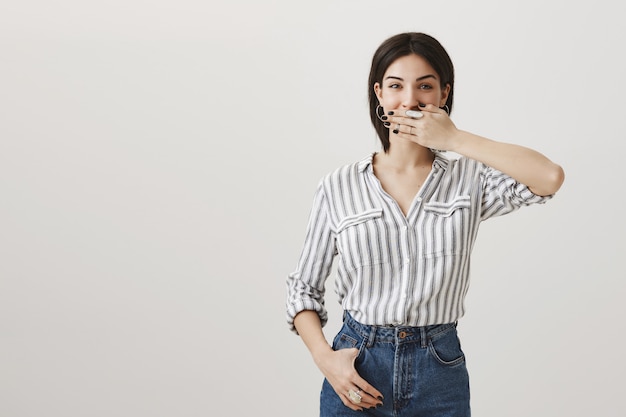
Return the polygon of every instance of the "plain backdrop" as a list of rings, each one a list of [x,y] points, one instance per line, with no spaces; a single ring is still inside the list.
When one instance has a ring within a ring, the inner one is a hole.
[[[483,223],[475,248],[466,314],[458,326],[471,378],[473,414],[480,417],[524,416],[617,417],[626,415],[623,353],[626,294],[625,273],[624,113],[625,35],[620,2],[608,1],[287,1],[111,0],[104,2],[69,0],[3,0],[0,4],[0,416],[7,417],[316,416],[322,377],[301,340],[288,330],[285,319],[285,279],[297,263],[316,183],[329,171],[380,149],[367,111],[367,79],[372,53],[387,37],[403,31],[424,31],[439,39],[453,58],[457,75],[453,121],[464,130],[537,149],[564,167],[567,181],[553,201]],[[342,315],[328,279],[329,340],[338,329]]]

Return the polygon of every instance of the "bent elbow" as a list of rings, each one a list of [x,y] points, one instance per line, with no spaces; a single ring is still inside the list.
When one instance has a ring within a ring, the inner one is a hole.
[[[565,173],[563,169],[560,165],[554,164],[554,167],[550,176],[549,181],[551,185],[552,190],[551,194],[555,194],[561,187],[565,179]]]
[[[549,171],[545,176],[542,182],[541,186],[531,190],[534,194],[542,196],[546,196],[555,194],[561,187],[563,183],[565,178],[565,174],[563,169],[559,164],[554,164]]]

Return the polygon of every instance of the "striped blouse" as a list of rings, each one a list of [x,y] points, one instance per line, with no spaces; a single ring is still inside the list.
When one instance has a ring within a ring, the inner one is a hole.
[[[480,222],[489,218],[509,213],[523,206],[547,201],[551,196],[544,197],[533,194],[527,187],[501,172],[476,161],[463,157],[451,161],[437,153],[431,171],[405,216],[394,199],[384,191],[373,171],[373,154],[358,162],[344,166],[326,175],[319,183],[309,220],[303,249],[296,269],[287,278],[287,322],[294,333],[293,319],[302,310],[315,310],[324,326],[328,319],[324,301],[325,284],[336,256],[337,265],[336,290],[343,309],[347,311],[358,321],[365,324],[419,326],[456,322],[464,313],[464,299],[468,289],[471,253]]]

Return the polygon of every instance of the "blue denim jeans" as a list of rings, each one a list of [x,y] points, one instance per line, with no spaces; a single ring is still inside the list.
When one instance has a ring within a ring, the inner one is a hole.
[[[465,360],[456,331],[456,323],[419,327],[393,327],[364,325],[354,320],[348,313],[344,313],[343,327],[334,339],[333,349],[358,348],[359,352],[355,362],[356,369],[362,377],[384,395],[383,405],[375,409],[354,412],[343,404],[326,379],[323,383],[320,401],[320,417],[358,416],[431,417],[470,417],[470,405],[469,380]]]

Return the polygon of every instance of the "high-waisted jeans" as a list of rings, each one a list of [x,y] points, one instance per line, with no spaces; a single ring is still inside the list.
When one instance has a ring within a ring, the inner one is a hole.
[[[345,312],[343,327],[333,341],[333,349],[357,348],[359,352],[355,362],[356,371],[370,384],[380,391],[384,396],[383,405],[375,409],[368,409],[361,411],[354,411],[345,406],[327,381],[324,381],[321,393],[320,410],[320,417],[362,416],[427,417],[470,417],[470,405],[469,380],[465,360],[456,331],[456,323],[419,327],[392,327],[364,325],[354,320],[349,314]]]

